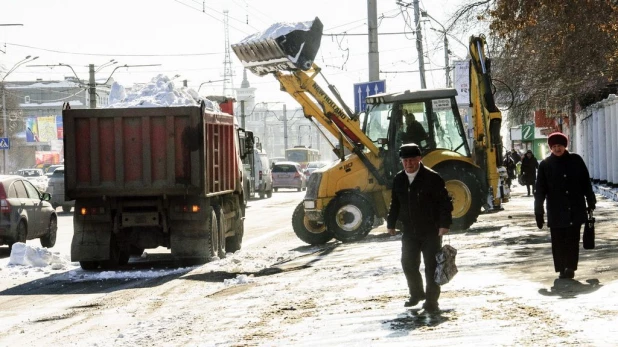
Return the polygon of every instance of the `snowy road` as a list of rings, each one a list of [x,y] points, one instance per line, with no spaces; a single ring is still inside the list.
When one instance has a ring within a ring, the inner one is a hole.
[[[61,271],[11,267],[0,261],[0,326],[0,345],[50,344],[68,346],[301,346],[466,345],[508,346],[573,345],[615,346],[618,341],[618,243],[613,226],[618,222],[615,203],[600,198],[597,208],[597,250],[581,252],[580,268],[574,280],[557,280],[552,268],[548,230],[537,230],[531,210],[532,201],[515,188],[515,197],[502,212],[482,216],[470,231],[450,235],[450,243],[459,250],[457,259],[460,272],[451,283],[443,286],[440,314],[429,316],[417,308],[403,308],[407,290],[399,262],[400,236],[390,237],[383,226],[376,229],[363,241],[350,244],[331,242],[323,247],[306,246],[292,235],[289,217],[303,193],[280,192],[265,200],[252,200],[248,213],[245,246],[241,252],[198,267],[174,269],[164,262],[165,254],[153,254],[154,262],[133,262],[134,269],[94,275],[71,266]]]

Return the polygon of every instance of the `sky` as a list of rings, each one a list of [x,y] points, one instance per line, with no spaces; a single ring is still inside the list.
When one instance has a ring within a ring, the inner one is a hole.
[[[350,6],[350,2],[315,0],[301,8],[287,0],[164,0],[98,1],[0,0],[0,24],[24,24],[20,26],[0,26],[0,68],[4,72],[29,55],[38,59],[20,66],[6,77],[6,81],[43,80],[57,80],[74,75],[71,68],[57,64],[69,64],[81,80],[88,81],[88,64],[95,64],[97,81],[102,81],[111,76],[125,87],[130,87],[135,83],[146,83],[160,73],[178,81],[187,80],[188,85],[203,95],[222,95],[224,90],[225,34],[224,27],[224,11],[228,11],[228,42],[233,44],[276,23],[309,21],[318,16],[324,25],[321,47],[315,61],[331,84],[335,85],[347,103],[353,104],[353,83],[368,82],[368,40],[366,35],[340,35],[342,34],[367,34],[367,2],[359,1],[360,6]],[[421,88],[414,37],[406,23],[413,23],[413,7],[400,7],[394,0],[378,1],[379,34],[378,46],[380,53],[380,79],[386,80],[387,92]],[[440,29],[464,0],[422,0],[419,5],[439,22],[425,18],[423,27],[427,88],[445,87],[443,35],[431,29]],[[256,99],[260,102],[284,102],[296,108],[296,102],[280,89],[273,76],[258,77],[249,73],[248,78],[251,86],[257,88]],[[226,87],[239,87],[242,80],[242,65],[230,48],[229,53],[233,74]],[[450,38],[451,59],[465,58],[467,35]],[[105,66],[113,58],[118,64]],[[54,67],[37,67],[31,65],[54,65]],[[128,68],[116,68],[123,65],[133,66]]]

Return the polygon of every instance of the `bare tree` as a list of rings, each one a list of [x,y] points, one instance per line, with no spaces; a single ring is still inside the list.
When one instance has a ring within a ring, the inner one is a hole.
[[[492,42],[493,74],[496,85],[496,96],[502,105],[511,105],[509,117],[520,124],[532,117],[532,110],[541,108],[560,113],[566,112],[572,114],[580,107],[584,107],[616,91],[615,81],[618,75],[618,14],[615,0],[487,0],[471,2],[461,7],[453,18],[452,27],[458,27],[474,18],[480,22],[489,21],[489,36]]]

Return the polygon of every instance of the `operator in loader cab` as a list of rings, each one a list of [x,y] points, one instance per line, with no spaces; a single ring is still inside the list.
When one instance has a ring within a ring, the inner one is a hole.
[[[406,126],[405,127],[405,132],[403,138],[403,143],[413,143],[418,144],[422,147],[426,146],[427,133],[421,123],[417,121],[415,115],[407,110],[403,110],[404,117]]]
[[[387,220],[387,230],[392,235],[396,234],[395,226],[399,219],[403,226],[401,262],[408,286],[410,298],[403,306],[410,307],[417,305],[420,301],[425,300],[423,307],[429,313],[439,312],[438,300],[441,292],[440,286],[433,280],[437,265],[436,254],[441,250],[442,236],[448,233],[452,220],[452,203],[445,186],[445,182],[438,173],[424,166],[421,161],[421,151],[418,145],[413,143],[401,145],[399,153],[404,169],[394,176],[391,202]],[[423,289],[423,281],[420,271],[421,253],[425,266],[425,275],[426,287]]]

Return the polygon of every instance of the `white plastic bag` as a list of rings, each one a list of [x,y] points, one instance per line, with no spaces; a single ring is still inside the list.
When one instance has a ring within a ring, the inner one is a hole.
[[[446,284],[451,281],[453,277],[457,274],[458,270],[455,262],[457,251],[455,248],[447,244],[442,247],[440,251],[436,255],[437,265],[435,274],[434,279],[438,285],[442,285]]]

